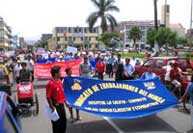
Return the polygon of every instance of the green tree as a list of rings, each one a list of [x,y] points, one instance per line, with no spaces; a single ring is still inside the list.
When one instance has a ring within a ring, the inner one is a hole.
[[[181,44],[185,45],[188,44],[188,39],[185,37],[179,37],[177,40],[177,44]]]
[[[103,34],[106,30],[107,32],[108,27],[108,23],[109,21],[112,31],[113,31],[115,26],[117,26],[117,22],[115,18],[110,14],[108,13],[111,11],[115,11],[119,12],[119,8],[118,7],[114,5],[115,1],[116,0],[91,0],[96,7],[97,9],[97,11],[90,14],[91,15],[87,18],[87,22],[89,25],[89,30],[91,31],[93,27],[99,18],[101,19],[101,24],[100,24],[102,31]]]
[[[142,33],[139,27],[135,26],[133,27],[132,27],[128,34],[128,38],[132,40],[133,40],[134,46],[135,51],[136,49],[136,42],[141,39],[142,35]]]
[[[167,55],[168,53],[168,45],[171,46],[176,46],[177,40],[177,35],[176,33],[171,31],[169,28],[165,28],[161,27],[162,28],[159,28],[157,33],[156,36],[156,40],[159,46],[161,47],[161,46],[165,45],[167,49]]]
[[[39,41],[38,43],[38,47],[47,48],[48,48],[48,42],[46,41]]]
[[[112,32],[108,33],[109,32],[102,34],[99,40],[103,42],[105,45],[105,46],[110,47],[117,47],[114,45],[117,45],[112,42],[113,38],[114,40],[118,40],[120,38],[120,34],[117,32]]]
[[[147,38],[146,43],[150,45],[152,47],[153,47],[156,40],[156,37],[157,31],[153,29],[148,31],[147,32]]]

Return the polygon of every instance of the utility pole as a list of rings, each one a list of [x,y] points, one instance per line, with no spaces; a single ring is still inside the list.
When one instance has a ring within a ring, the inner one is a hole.
[[[166,26],[167,20],[166,22],[167,16],[166,18],[167,12],[167,0],[165,0],[164,13],[164,24],[166,28]]]
[[[192,21],[193,23],[192,18],[193,4],[193,0],[191,0],[191,11],[190,16],[191,14],[190,19],[190,34],[189,32],[190,36],[189,40],[190,38],[189,42],[190,40],[189,44],[190,50],[192,46]]]

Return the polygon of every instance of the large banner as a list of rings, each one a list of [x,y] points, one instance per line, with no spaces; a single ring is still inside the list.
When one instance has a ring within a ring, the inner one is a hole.
[[[157,79],[152,80],[118,81],[105,81],[101,80],[91,79],[80,77],[64,77],[64,92],[70,105],[74,108],[102,116],[113,118],[129,119],[142,117],[154,114],[167,109],[174,106],[178,104],[178,99],[166,89],[166,87]]]
[[[67,67],[71,67],[72,69],[72,74],[75,75],[79,75],[79,66],[82,61],[82,59],[78,59],[78,60],[69,61],[65,62],[57,62],[45,64],[35,64],[34,67],[34,76],[37,78],[51,78],[51,74],[50,72],[52,67],[57,65],[58,66],[62,67],[61,68],[61,73],[62,77],[66,76],[65,70]]]

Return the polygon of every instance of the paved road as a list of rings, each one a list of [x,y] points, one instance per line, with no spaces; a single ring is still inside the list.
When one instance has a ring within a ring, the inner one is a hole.
[[[73,123],[68,122],[68,128],[67,133],[156,133],[177,132],[181,133],[190,132],[189,130],[191,129],[190,122],[190,115],[187,114],[183,112],[183,110],[181,106],[173,108],[172,108],[166,111],[150,116],[142,118],[129,120],[128,119],[122,120],[114,119],[114,120],[106,118],[100,117],[90,114],[84,112],[80,112],[80,114],[83,120]],[[24,131],[24,133],[51,133],[51,124],[44,114],[45,96],[45,90],[44,88],[40,86],[41,87],[35,90],[38,95],[40,106],[40,114],[37,116],[22,117],[22,124]],[[37,81],[39,82],[35,82],[37,86],[37,84],[44,84],[48,81]],[[67,118],[69,118],[69,112],[70,111],[66,110],[67,114]]]

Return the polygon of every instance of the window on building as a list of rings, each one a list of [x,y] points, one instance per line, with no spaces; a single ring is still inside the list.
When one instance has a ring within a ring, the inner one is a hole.
[[[91,41],[91,37],[89,37],[89,41]]]
[[[69,40],[72,40],[72,37],[69,37]]]
[[[98,41],[98,37],[96,37],[96,41]]]
[[[79,32],[82,32],[82,30],[83,29],[79,28]]]
[[[88,37],[85,37],[85,40],[88,40]]]
[[[87,28],[84,28],[84,32],[87,33]]]
[[[60,37],[57,37],[57,41],[60,41]]]
[[[94,27],[93,32],[96,33],[96,28],[95,29]]]
[[[67,37],[65,37],[65,41],[67,41]]]
[[[76,39],[76,37],[73,37],[74,42]]]
[[[75,27],[74,32],[77,33],[77,28],[76,29]]]
[[[68,32],[71,33],[71,28],[68,28]]]
[[[83,41],[83,37],[81,37],[81,41]]]

